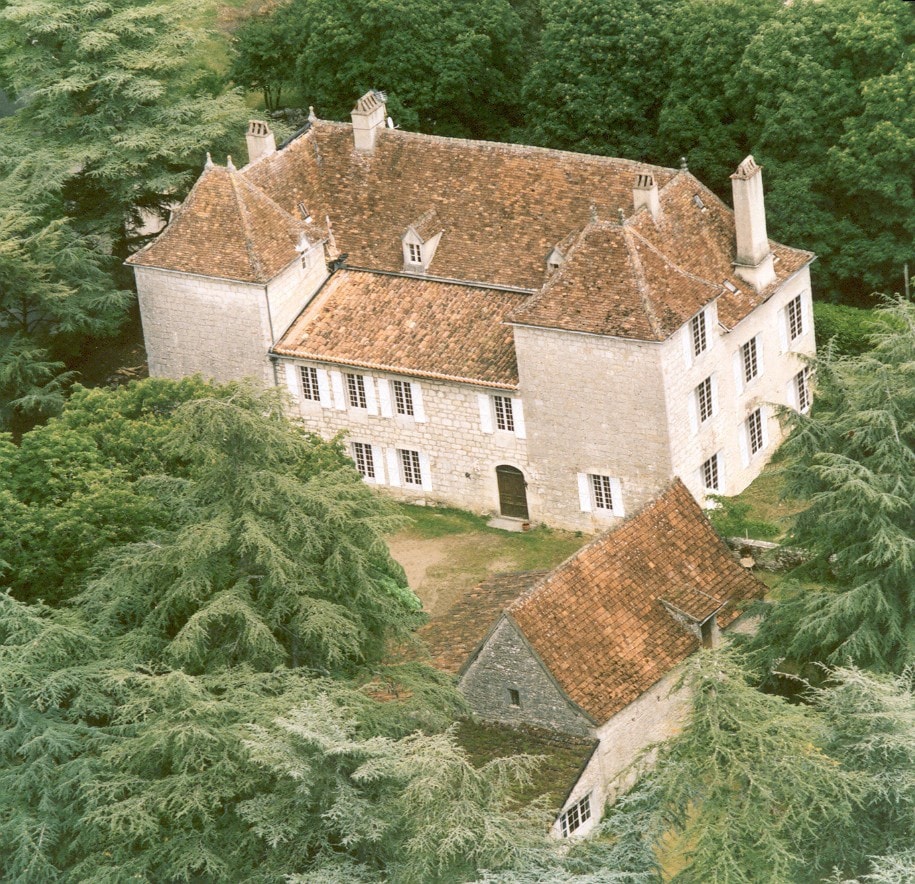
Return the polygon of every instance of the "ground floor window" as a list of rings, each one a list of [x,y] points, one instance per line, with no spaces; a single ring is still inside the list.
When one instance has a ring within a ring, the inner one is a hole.
[[[721,491],[720,478],[720,465],[719,463],[720,455],[716,453],[702,464],[702,475],[704,487],[707,492],[719,493]]]
[[[746,431],[751,455],[758,453],[764,446],[764,438],[762,420],[762,413],[761,409],[757,409],[746,419]]]
[[[797,374],[794,379],[797,406],[800,413],[806,413],[810,407],[811,403],[809,380],[809,370],[806,366],[802,371]]]
[[[364,478],[375,479],[376,475],[372,447],[369,443],[353,442],[352,445],[353,457],[357,470]]]
[[[401,462],[404,484],[409,485],[422,486],[422,479],[421,462],[419,452],[412,450],[399,450]]]
[[[567,837],[581,827],[585,822],[591,818],[591,793],[589,793],[573,805],[560,816],[559,821],[561,833],[561,837]]]

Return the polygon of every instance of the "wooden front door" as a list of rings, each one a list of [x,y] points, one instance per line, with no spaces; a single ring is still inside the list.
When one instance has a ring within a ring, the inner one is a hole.
[[[523,473],[515,467],[505,465],[501,465],[496,468],[501,514],[508,517],[525,519],[529,518],[526,494],[526,483]]]

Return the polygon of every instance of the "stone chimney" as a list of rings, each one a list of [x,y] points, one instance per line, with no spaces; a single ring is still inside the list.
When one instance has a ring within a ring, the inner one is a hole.
[[[759,291],[765,289],[775,278],[774,265],[767,235],[761,168],[751,155],[743,160],[731,176],[733,193],[736,233],[736,251],[735,274]]]
[[[373,90],[368,92],[359,99],[351,113],[353,129],[354,142],[356,150],[369,152],[373,150],[378,131],[385,127],[386,115],[386,96],[381,92]]]
[[[266,122],[255,120],[250,120],[246,135],[249,163],[253,163],[262,157],[276,152],[276,146],[275,137]]]
[[[633,190],[634,208],[636,212],[645,205],[651,213],[653,219],[657,220],[660,210],[659,194],[658,187],[651,173],[638,173]]]

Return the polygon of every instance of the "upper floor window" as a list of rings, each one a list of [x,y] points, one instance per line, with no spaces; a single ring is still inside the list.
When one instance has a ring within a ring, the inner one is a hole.
[[[394,380],[393,385],[395,408],[397,414],[409,416],[414,416],[414,404],[411,386],[410,382]]]
[[[376,479],[376,472],[372,448],[370,444],[358,442],[352,442],[353,459],[358,472],[365,478],[372,479]]]
[[[601,510],[613,511],[614,507],[612,481],[610,477],[602,475],[590,475],[595,508]]]
[[[560,829],[562,837],[567,837],[583,825],[588,820],[591,818],[591,794],[589,793],[573,805],[560,816],[559,821]]]
[[[788,336],[789,342],[793,342],[804,333],[802,303],[801,295],[798,295],[787,304],[786,311],[786,316]]]
[[[515,425],[512,407],[512,399],[509,397],[494,395],[493,400],[495,419],[497,429],[512,432],[515,430]]]
[[[354,408],[367,409],[367,403],[364,378],[362,375],[346,373],[347,391],[347,397],[349,406]]]
[[[744,383],[748,383],[760,374],[760,364],[758,348],[758,337],[754,337],[748,341],[740,348],[743,377]]]
[[[699,422],[700,424],[712,417],[715,411],[715,405],[712,380],[711,376],[701,382],[695,389],[696,400]]]
[[[701,470],[704,489],[708,492],[719,493],[721,490],[720,454],[716,453],[702,464]]]
[[[509,698],[509,705],[513,707],[520,708],[521,702],[520,693],[518,689],[508,688]]]
[[[317,369],[313,366],[300,366],[300,372],[303,397],[308,400],[321,401],[320,390],[318,380]]]
[[[621,488],[621,483],[618,478],[600,474],[583,474],[578,474],[578,481],[581,511],[586,512],[596,511],[601,514],[611,514],[618,517],[624,516]]]
[[[706,350],[708,345],[706,317],[705,310],[693,317],[690,323],[690,329],[692,344],[692,350],[693,356],[697,356]]]

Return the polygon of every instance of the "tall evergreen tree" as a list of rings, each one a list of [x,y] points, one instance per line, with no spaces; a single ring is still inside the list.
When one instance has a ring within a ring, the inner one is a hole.
[[[797,518],[790,541],[812,552],[812,558],[800,573],[823,587],[820,591],[798,588],[772,608],[752,644],[768,672],[774,660],[786,656],[797,663],[822,662],[898,672],[915,660],[915,373],[915,304],[898,299],[877,313],[878,330],[870,337],[874,347],[859,356],[839,358],[821,355],[816,372],[817,397],[811,414],[788,417],[795,430],[783,448],[787,455],[786,488],[810,504]]]

